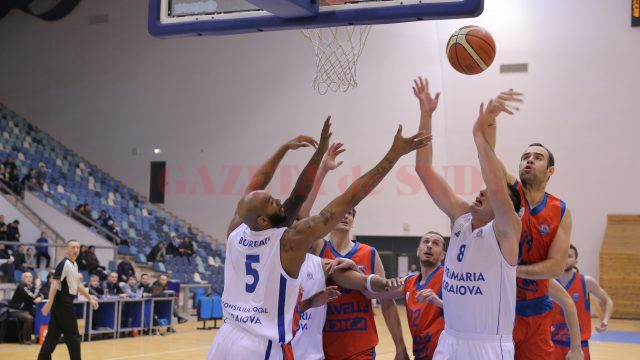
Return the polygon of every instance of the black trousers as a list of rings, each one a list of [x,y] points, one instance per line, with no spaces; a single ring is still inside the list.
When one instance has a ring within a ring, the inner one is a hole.
[[[33,330],[33,325],[34,319],[32,315],[28,311],[14,310],[12,309],[9,314],[17,317],[22,326],[21,330],[22,332],[22,341],[31,341],[31,337]]]
[[[40,268],[41,257],[46,259],[46,268],[49,268],[50,264],[50,256],[48,252],[38,252],[36,255],[36,257],[37,267]]]
[[[80,345],[81,339],[78,329],[76,316],[73,303],[64,302],[57,299],[52,306],[51,317],[48,327],[48,331],[38,357],[38,360],[50,360],[53,353],[59,341],[62,334],[64,334],[64,339],[68,349],[69,355],[71,360],[81,360],[81,349]]]

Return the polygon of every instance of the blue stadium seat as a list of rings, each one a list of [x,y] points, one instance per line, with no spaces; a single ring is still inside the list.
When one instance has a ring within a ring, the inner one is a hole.
[[[140,253],[138,253],[135,258],[135,262],[138,264],[147,264],[147,259],[145,255]]]
[[[15,270],[14,273],[14,279],[13,279],[15,283],[19,284],[21,283],[21,279],[23,274],[23,271],[19,270]]]
[[[121,255],[130,255],[129,248],[127,245],[118,245],[117,250],[118,254]]]
[[[166,273],[167,271],[163,263],[159,262],[154,262],[153,267],[154,272]]]
[[[111,259],[108,263],[108,270],[114,272],[112,271],[116,271],[116,265],[114,261],[112,260]]]

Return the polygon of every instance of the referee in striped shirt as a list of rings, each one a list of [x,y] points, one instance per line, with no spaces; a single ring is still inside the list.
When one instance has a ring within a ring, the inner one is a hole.
[[[79,279],[78,267],[75,261],[79,253],[79,242],[75,240],[68,240],[66,248],[66,257],[57,265],[51,281],[48,301],[41,311],[46,317],[51,311],[51,317],[48,326],[47,334],[38,356],[38,360],[49,360],[63,333],[71,360],[81,360],[80,344],[81,338],[78,329],[77,320],[73,303],[79,292],[90,301],[91,306],[95,311],[98,307],[98,303],[88,292]]]

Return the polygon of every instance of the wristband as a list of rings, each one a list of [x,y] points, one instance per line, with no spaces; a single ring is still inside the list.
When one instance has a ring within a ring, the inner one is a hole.
[[[370,274],[367,278],[367,290],[370,292],[375,292],[371,287],[371,281],[374,276],[377,276],[374,274]]]

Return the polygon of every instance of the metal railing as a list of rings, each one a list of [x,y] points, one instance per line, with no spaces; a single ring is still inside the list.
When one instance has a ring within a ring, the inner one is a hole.
[[[54,261],[51,263],[55,264],[60,261],[61,261],[65,254],[64,255],[64,251],[60,251],[63,255],[59,259],[57,256],[58,253],[57,248],[66,248],[66,243],[60,244],[49,243],[27,242],[4,241],[0,241],[0,244],[11,246],[21,246],[19,245],[38,247],[53,247],[55,252]],[[93,246],[97,249],[105,249],[113,251],[113,261],[115,262],[117,258],[117,248],[111,246],[95,245],[91,244],[90,246]],[[74,239],[79,241],[81,245],[88,245],[82,243],[80,239]]]

